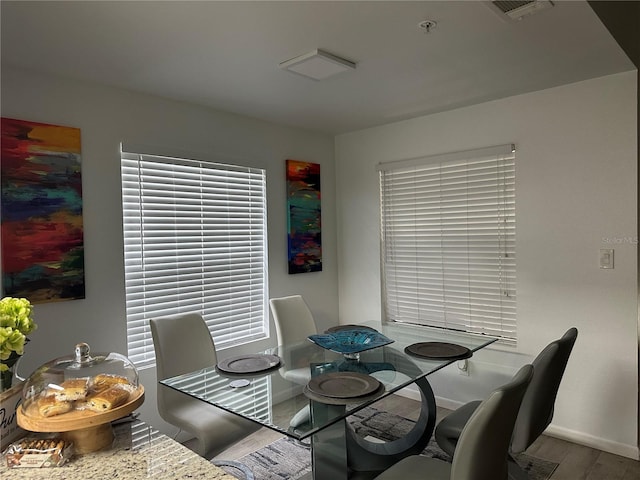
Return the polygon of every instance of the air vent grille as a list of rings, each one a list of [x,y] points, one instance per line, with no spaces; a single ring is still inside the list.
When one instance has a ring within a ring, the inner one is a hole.
[[[527,1],[494,1],[493,4],[499,8],[502,12],[506,14],[521,7],[530,5],[536,2],[533,0]]]
[[[539,12],[541,10],[552,7],[553,3],[548,0],[509,1],[509,0],[502,1],[499,0],[490,2],[491,6],[498,12],[512,20],[518,20],[525,16]]]

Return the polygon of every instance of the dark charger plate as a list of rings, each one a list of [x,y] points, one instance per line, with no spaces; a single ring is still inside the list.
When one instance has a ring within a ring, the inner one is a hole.
[[[419,358],[445,360],[458,359],[465,359],[471,357],[472,353],[470,349],[461,345],[443,342],[420,342],[407,346],[405,349],[405,353]]]
[[[324,332],[329,334],[333,333],[348,330],[365,330],[374,332],[378,332],[377,330],[371,327],[361,325],[353,324],[346,324],[342,325],[339,325],[331,327]]]
[[[246,354],[228,358],[218,363],[216,367],[221,372],[232,374],[250,374],[266,372],[279,366],[280,366],[281,361],[279,357],[275,355],[259,354]]]

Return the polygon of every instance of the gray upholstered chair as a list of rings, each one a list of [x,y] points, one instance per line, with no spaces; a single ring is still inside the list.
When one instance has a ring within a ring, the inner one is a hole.
[[[205,458],[209,459],[258,429],[257,424],[165,386],[158,383],[157,400],[159,414],[167,422],[193,435],[196,441],[192,449]],[[216,365],[217,357],[213,340],[201,315],[196,312],[172,316],[150,319],[150,326],[155,349],[158,380]]]
[[[509,383],[493,391],[476,409],[462,430],[452,463],[437,459],[419,455],[408,456],[377,476],[376,480],[418,479],[423,480],[506,480],[508,473],[507,461],[509,444],[517,414],[527,387],[533,374],[533,367],[525,364]]]
[[[576,328],[571,328],[559,339],[554,341],[545,347],[532,363],[535,369],[533,378],[524,397],[516,422],[510,446],[509,473],[511,478],[520,479],[528,478],[526,473],[515,461],[512,455],[524,452],[542,433],[552,421],[556,396],[571,352],[577,337],[578,332]],[[443,419],[438,425],[435,432],[435,437],[438,444],[444,451],[455,457],[454,452],[463,428],[480,403],[478,400],[464,405]]]
[[[317,334],[317,328],[313,316],[301,294],[284,297],[270,299],[270,306],[275,325],[278,345],[288,345],[305,341],[309,335]],[[311,377],[309,366],[297,367],[295,358],[284,358],[284,366],[281,370],[281,375],[286,379],[301,385],[306,385]],[[295,415],[289,425],[294,428],[309,420],[309,407],[307,406]]]

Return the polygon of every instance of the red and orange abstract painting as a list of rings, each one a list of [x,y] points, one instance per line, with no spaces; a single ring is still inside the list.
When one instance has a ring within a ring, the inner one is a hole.
[[[27,298],[33,303],[40,303],[85,298],[81,165],[81,146],[80,129],[6,118],[2,118],[0,154],[1,166],[1,191],[2,289],[4,295]]]

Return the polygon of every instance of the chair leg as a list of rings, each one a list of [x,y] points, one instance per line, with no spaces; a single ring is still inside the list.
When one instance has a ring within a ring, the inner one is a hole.
[[[299,427],[301,425],[310,421],[310,407],[311,406],[307,405],[302,408],[299,412],[294,415],[290,422],[290,427],[295,428]]]

